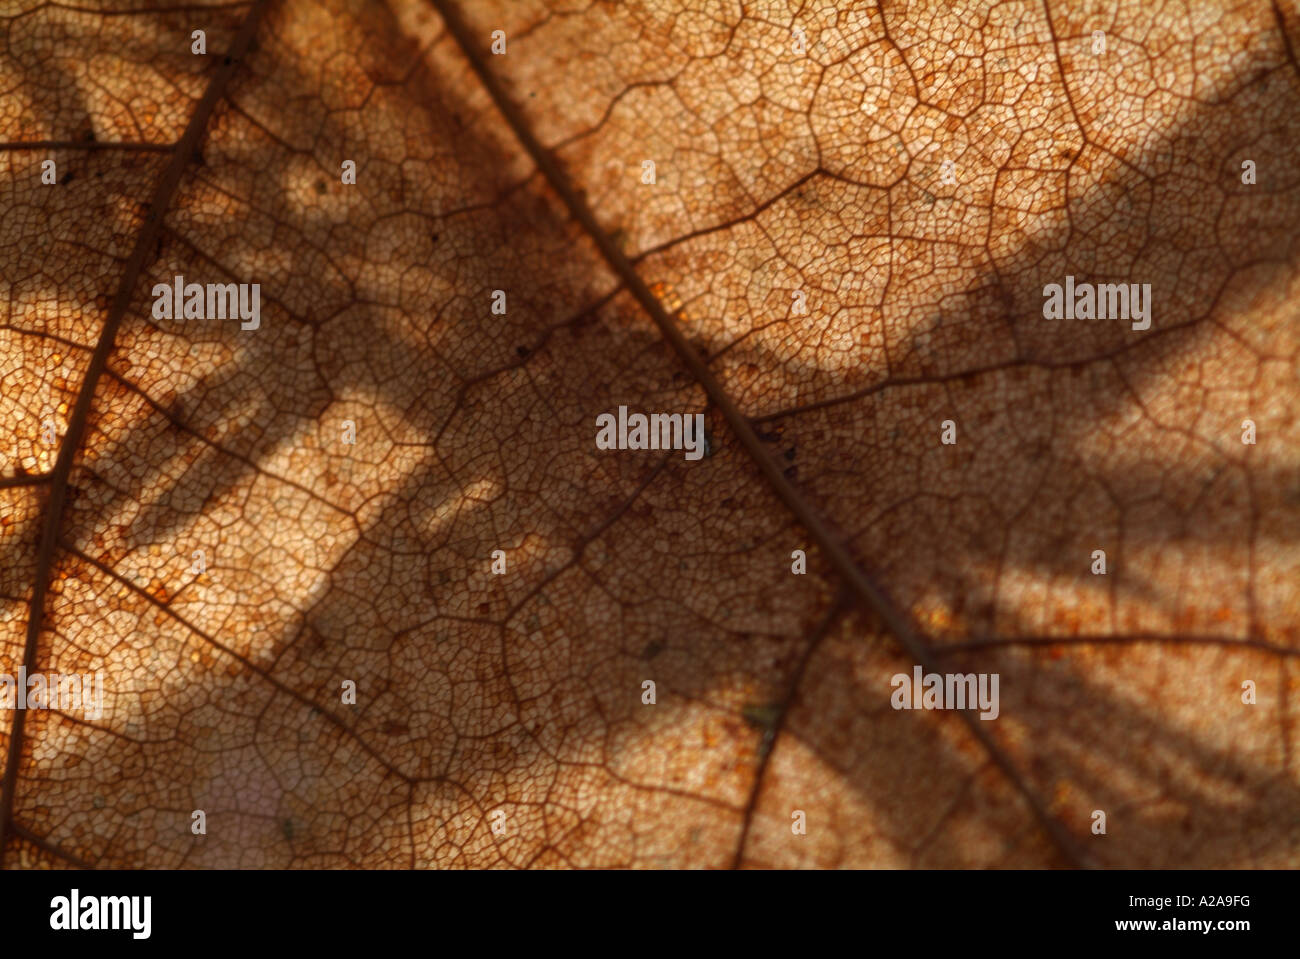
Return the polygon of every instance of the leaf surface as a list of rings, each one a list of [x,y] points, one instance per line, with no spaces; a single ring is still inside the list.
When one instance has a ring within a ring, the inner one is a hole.
[[[105,714],[15,709],[3,724],[0,854],[9,866],[187,867],[1284,866],[1297,862],[1294,657],[1300,646],[1300,485],[1296,342],[1300,17],[1287,5],[998,4],[451,3],[330,1],[175,7],[27,3],[5,20],[3,289],[9,318],[0,329],[0,662],[6,672],[104,673]],[[890,708],[890,677],[915,665],[1000,674],[1000,717]],[[710,455],[596,449],[595,419],[616,408],[706,414]],[[1152,322],[1043,320],[1043,287],[1068,275],[1152,286]],[[154,319],[152,287],[179,274],[196,283],[260,283],[262,323]],[[58,185],[40,184],[46,158],[57,160]],[[1107,575],[1090,574],[1093,550],[1107,551]],[[794,549],[808,552],[808,574],[791,574]]]

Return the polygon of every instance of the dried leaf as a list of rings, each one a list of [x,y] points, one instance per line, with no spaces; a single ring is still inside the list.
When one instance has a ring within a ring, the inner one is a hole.
[[[1003,4],[364,2],[63,6],[25,0],[5,19],[3,287],[9,319],[0,331],[0,670],[103,677],[103,713],[15,708],[1,729],[0,855],[8,865],[125,867],[1014,866],[1294,866],[1298,858],[1293,661],[1300,644],[1300,391],[1297,387],[1300,17],[1284,6]],[[891,708],[891,677],[914,668],[999,675],[999,716]],[[704,415],[708,455],[596,448],[596,417],[618,409]],[[1150,286],[1151,322],[1044,319],[1045,288],[1065,279]],[[259,284],[260,321],[158,317],[155,284]]]

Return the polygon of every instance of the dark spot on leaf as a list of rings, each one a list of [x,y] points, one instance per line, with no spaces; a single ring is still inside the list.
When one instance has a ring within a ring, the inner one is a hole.
[[[781,711],[780,705],[776,703],[746,703],[742,709],[742,716],[749,725],[764,732],[768,732],[774,729],[779,719]]]

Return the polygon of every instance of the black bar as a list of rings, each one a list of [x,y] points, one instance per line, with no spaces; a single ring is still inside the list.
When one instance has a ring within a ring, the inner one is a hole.
[[[1109,872],[505,872],[279,871],[86,872],[0,872],[9,939],[15,945],[39,941],[68,947],[112,943],[114,948],[270,946],[389,949],[405,942],[427,944],[429,952],[502,951],[513,946],[536,951],[566,951],[585,941],[591,951],[717,946],[734,956],[739,945],[767,954],[785,942],[813,955],[850,946],[863,954],[891,942],[925,955],[935,948],[1022,948],[1096,945],[1185,948],[1199,942],[1227,951],[1251,942],[1286,941],[1296,904],[1296,875],[1286,872],[1135,871]],[[122,915],[118,930],[53,929],[70,916],[73,888],[84,917]],[[123,899],[102,906],[100,897],[149,896],[149,937],[136,939],[132,921],[143,932],[143,906],[127,914]],[[1119,923],[1154,923],[1149,928],[1119,927]]]

